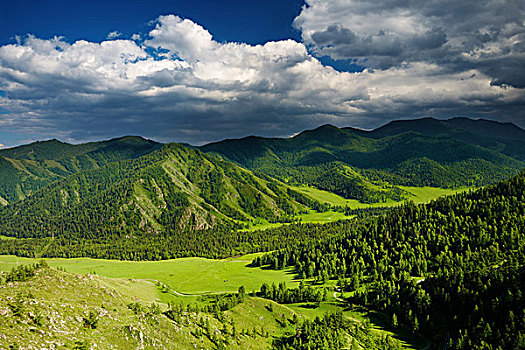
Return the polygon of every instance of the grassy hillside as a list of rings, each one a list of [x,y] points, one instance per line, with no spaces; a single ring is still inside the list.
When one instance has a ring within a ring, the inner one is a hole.
[[[227,140],[202,146],[202,150],[219,154],[226,158],[255,171],[264,173],[289,183],[308,185],[334,193],[347,199],[354,199],[364,203],[379,203],[406,198],[407,194],[400,186],[455,188],[465,186],[480,186],[502,180],[518,172],[525,164],[523,158],[511,153],[512,145],[525,141],[525,132],[514,125],[503,124],[500,129],[494,127],[491,122],[481,120],[465,122],[461,133],[444,122],[426,119],[419,121],[395,122],[374,131],[365,131],[348,128],[341,129],[327,125],[300,134],[288,139],[276,139],[253,137],[236,140]],[[505,147],[494,147],[484,141],[496,139],[485,136],[491,128],[500,130],[495,134],[502,138],[511,135]],[[449,124],[458,124],[458,120],[450,120]]]
[[[74,145],[61,142],[57,140],[43,141],[8,149],[0,150],[0,198],[0,204],[4,205],[8,203],[15,202],[24,198],[51,183],[81,171],[100,168],[111,162],[137,158],[159,148],[161,144],[138,137],[129,136],[105,141]]]
[[[24,265],[0,275],[0,348],[11,348],[106,349],[281,349],[280,345],[313,326],[320,329],[325,312],[333,313],[330,319],[338,322],[337,329],[326,328],[321,335],[313,334],[305,341],[316,348],[334,349],[333,339],[344,347],[352,345],[354,349],[362,349],[365,344],[367,349],[386,349],[385,344],[392,344],[392,349],[413,349],[410,343],[403,343],[395,339],[398,335],[373,325],[366,315],[347,310],[343,313],[333,297],[314,308],[298,304],[288,306],[240,292],[199,299],[195,302],[177,302],[165,303],[161,300],[164,288],[149,281],[130,279],[114,279],[91,274],[79,274],[52,269],[40,264]],[[217,301],[230,303],[217,308]]]
[[[302,185],[304,186],[290,186],[295,190],[308,196],[322,203],[326,203],[335,206],[348,207],[352,209],[378,207],[392,206],[399,205],[399,202],[391,200],[381,203],[368,204],[359,202],[359,201],[342,197],[334,193],[318,189],[314,187]],[[469,188],[449,189],[430,187],[421,187],[399,186],[406,194],[406,199],[410,200],[416,203],[426,203],[442,196],[453,194],[467,190]]]
[[[219,317],[207,312],[174,308],[162,303],[152,303],[147,293],[135,293],[147,287],[141,282],[109,279],[100,276],[76,274],[40,267],[31,278],[2,284],[0,290],[0,348],[34,348],[51,347],[61,349],[108,349],[112,348],[129,349],[269,349],[273,336],[279,336],[289,329],[280,326],[276,319],[280,314],[291,319],[294,312],[271,301],[247,297],[245,302]],[[273,304],[271,313],[265,308],[269,304]],[[233,324],[237,329],[235,335],[231,333]],[[154,284],[150,284],[149,288],[156,289]],[[170,315],[164,312],[172,309]],[[250,335],[243,334],[246,329]],[[209,334],[206,328],[209,323]]]

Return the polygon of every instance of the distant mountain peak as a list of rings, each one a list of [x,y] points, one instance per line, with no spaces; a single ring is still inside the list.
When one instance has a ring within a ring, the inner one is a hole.
[[[338,135],[345,135],[344,130],[337,127],[331,124],[324,124],[314,129],[308,130],[301,132],[293,137],[291,138],[294,139],[309,138],[313,138],[325,141],[330,142],[330,138],[335,137]]]

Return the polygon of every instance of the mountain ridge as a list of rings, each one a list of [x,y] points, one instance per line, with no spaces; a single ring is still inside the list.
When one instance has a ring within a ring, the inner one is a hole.
[[[75,145],[63,142],[55,139],[37,142],[12,148],[0,150],[0,196],[8,202],[15,202],[24,198],[51,183],[81,171],[98,168],[115,161],[137,158],[159,148],[162,144],[136,136],[125,136],[103,141]]]
[[[474,119],[469,122],[459,119],[441,121],[433,118],[424,118],[413,120],[391,122],[377,129],[369,131],[352,128],[340,128],[327,124],[300,133],[290,138],[273,138],[251,137],[235,140],[231,139],[205,145],[199,148],[204,151],[218,154],[240,165],[287,182],[312,185],[318,188],[331,191],[350,199],[378,201],[393,195],[378,192],[376,187],[406,185],[415,186],[454,187],[461,186],[482,185],[501,180],[515,173],[525,166],[520,155],[522,150],[525,158],[525,131],[514,125]],[[520,131],[513,133],[519,136],[523,131],[524,139],[506,141],[486,138],[485,133],[480,134],[480,129],[486,128],[487,122],[492,131],[495,125]],[[450,127],[450,123],[476,125],[472,132]],[[345,169],[344,174],[334,175],[337,169]],[[523,148],[513,146],[522,144]]]
[[[402,195],[397,185],[447,187],[482,185],[501,180],[515,173],[525,165],[525,131],[514,124],[481,119],[455,118],[444,120],[429,118],[416,119],[392,121],[374,130],[363,130],[349,127],[341,128],[328,124],[304,131],[289,138],[249,136],[238,139],[227,139],[200,146],[182,145],[190,148],[212,153],[258,173],[295,184],[306,184],[364,202],[383,201],[388,198],[398,200]],[[138,158],[164,146],[160,143],[137,136],[124,136],[103,141],[75,145],[53,139],[0,150],[0,204],[5,205],[23,199],[49,184],[82,171],[99,168],[116,161]]]
[[[239,221],[246,222],[261,218],[274,222],[289,221],[294,214],[307,208],[293,197],[301,198],[299,194],[291,193],[287,187],[272,179],[262,179],[235,164],[178,144],[172,143],[139,158],[110,163],[103,167],[79,172],[47,186],[26,199],[8,206],[0,210],[2,233],[8,236],[33,237],[55,235],[87,235],[112,234],[124,232],[132,235],[144,232],[159,233],[168,230],[204,230],[218,225],[235,226]],[[18,220],[21,218],[31,218],[31,220]],[[35,220],[40,225],[34,226]]]

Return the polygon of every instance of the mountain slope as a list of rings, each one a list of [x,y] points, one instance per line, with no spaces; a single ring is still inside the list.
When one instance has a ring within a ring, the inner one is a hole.
[[[61,142],[57,140],[41,141],[30,144],[4,150],[0,150],[0,196],[7,202],[15,202],[22,199],[49,184],[81,171],[100,168],[111,162],[127,159],[135,159],[163,146],[156,142],[138,137],[127,136],[106,141],[74,145]]]
[[[160,298],[166,299],[152,281],[129,279],[111,279],[92,274],[76,274],[50,268],[44,264],[22,265],[5,275],[9,282],[4,282],[4,277],[0,272],[0,349],[177,349],[269,349],[273,339],[293,330],[293,326],[281,327],[278,316],[283,314],[288,318],[304,318],[288,308],[272,301],[244,296],[241,302],[227,310],[213,313],[209,310],[220,301],[238,300],[237,293],[231,293],[206,301],[199,301],[193,304],[178,301],[171,306],[161,302]],[[245,329],[250,331],[249,336]]]
[[[481,119],[475,120],[467,118],[454,118],[447,120],[439,120],[431,118],[421,118],[423,119],[393,121],[371,132],[372,137],[380,137],[396,135],[405,132],[414,131],[426,135],[445,138],[452,138],[468,144],[481,146],[496,151],[500,152],[506,155],[519,160],[525,160],[525,131],[512,123],[503,123],[495,121]]]
[[[145,232],[158,233],[168,230],[202,230],[220,224],[234,224],[239,221],[247,222],[257,218],[263,218],[273,222],[290,220],[293,215],[306,208],[290,196],[300,197],[285,186],[271,179],[264,180],[234,164],[177,144],[168,144],[158,150],[136,159],[111,163],[104,167],[78,173],[51,184],[22,201],[7,206],[0,210],[0,230],[4,235],[22,237],[39,237],[52,236],[93,238],[111,234],[140,234]]]
[[[393,185],[449,187],[475,185],[483,185],[507,178],[521,169],[525,163],[510,156],[512,145],[525,142],[525,132],[515,126],[503,124],[497,133],[498,137],[508,136],[504,148],[488,147],[485,135],[481,130],[488,130],[486,125],[494,122],[453,120],[444,122],[431,119],[394,122],[374,131],[365,131],[349,128],[340,129],[330,125],[322,126],[314,130],[307,131],[288,139],[277,139],[250,137],[238,140],[227,140],[202,146],[203,151],[216,153],[245,167],[293,183],[306,183],[338,194],[348,198],[374,202],[387,198],[398,199],[403,193]],[[468,125],[470,131],[455,132],[449,124]],[[507,156],[499,150],[508,150]]]

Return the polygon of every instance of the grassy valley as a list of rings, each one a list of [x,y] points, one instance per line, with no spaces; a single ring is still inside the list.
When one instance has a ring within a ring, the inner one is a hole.
[[[199,258],[186,258],[158,261],[146,261],[140,262],[83,258],[77,259],[46,259],[47,264],[54,268],[60,268],[69,272],[86,274],[91,273],[110,278],[131,279],[154,282],[158,281],[180,294],[189,296],[194,295],[201,295],[209,293],[217,293],[236,292],[241,285],[245,287],[248,292],[259,289],[262,283],[279,283],[283,282],[290,286],[298,286],[298,281],[294,279],[294,275],[291,269],[284,271],[253,268],[248,266],[256,256],[263,255],[260,253],[241,256],[237,258],[229,258],[220,260]],[[3,255],[0,259],[0,271],[6,272],[20,264],[29,264],[38,262],[38,259],[23,258]],[[164,303],[171,300],[165,298]],[[167,295],[179,296],[173,293]]]
[[[299,327],[307,322],[316,322],[316,318],[338,310],[337,301],[331,297],[314,308],[304,304],[281,305],[268,299],[242,294],[238,291],[226,295],[238,301],[222,311],[214,311],[216,297],[169,296],[164,284],[160,285],[148,279],[109,278],[94,274],[78,274],[50,268],[38,263],[13,269],[10,274],[5,275],[6,283],[0,285],[0,311],[3,317],[0,322],[0,346],[5,347],[40,347],[44,344],[58,349],[65,348],[87,349],[96,348],[193,349],[260,349],[277,348]],[[403,340],[397,340],[394,333],[384,330],[377,324],[372,324],[366,315],[355,311],[346,311],[338,317],[344,317],[348,330],[344,333],[358,344],[369,344],[378,349],[383,348],[385,338],[396,348],[414,349],[413,336]],[[0,265],[4,270],[10,263],[3,261]],[[178,275],[178,269],[173,269],[173,273]]]
[[[185,310],[173,315],[177,308],[151,299],[151,290],[156,291],[155,285],[144,286],[141,281],[122,281],[91,275],[80,275],[42,267],[29,280],[10,282],[0,290],[0,308],[2,315],[0,322],[0,344],[2,348],[31,346],[40,348],[44,345],[60,349],[123,348],[162,349],[208,349],[212,348],[253,349],[267,348],[270,337],[281,335],[286,329],[277,323],[273,314],[292,319],[293,311],[273,303],[273,313],[268,312],[265,306],[272,302],[251,298],[242,304],[242,310],[231,310],[219,319],[210,313],[196,310]],[[265,316],[268,320],[262,321],[258,318]]]
[[[428,119],[392,123],[372,132],[326,126],[286,139],[245,138],[195,148],[179,144],[160,145],[135,137],[75,146],[51,141],[0,151],[6,175],[0,221],[0,348],[110,349],[115,348],[170,349],[422,349],[492,350],[525,349],[524,250],[525,172],[517,173],[523,165],[519,146],[521,130],[505,124],[461,120],[437,121]]]
[[[347,199],[329,191],[320,190],[314,187],[308,186],[290,186],[295,190],[304,194],[322,203],[326,203],[334,206],[347,207],[352,209],[395,206],[400,204],[398,201],[388,200],[384,202],[368,204],[369,203],[362,203],[354,199]],[[449,195],[468,190],[468,188],[451,189],[431,187],[423,187],[399,186],[406,194],[406,199],[418,204],[421,203],[425,203],[438,198],[441,196]]]

